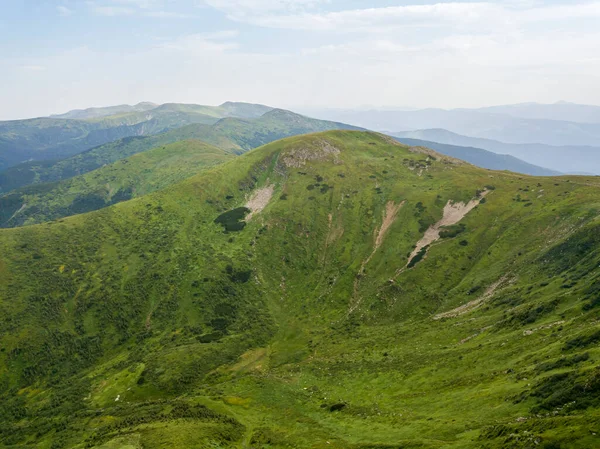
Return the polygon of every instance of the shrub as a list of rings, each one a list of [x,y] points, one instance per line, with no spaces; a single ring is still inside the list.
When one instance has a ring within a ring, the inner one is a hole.
[[[217,217],[214,221],[214,223],[222,225],[225,233],[232,232],[238,232],[244,229],[246,224],[243,220],[250,211],[247,207],[240,207],[226,212]]]
[[[426,254],[429,247],[429,245],[428,245],[424,247],[410,260],[410,261],[407,266],[407,268],[411,268],[413,267],[424,258]]]

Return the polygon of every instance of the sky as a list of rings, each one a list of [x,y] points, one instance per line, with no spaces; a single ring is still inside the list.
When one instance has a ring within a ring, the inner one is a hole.
[[[219,104],[225,101],[245,101],[290,108],[331,108],[472,107],[525,102],[553,103],[560,100],[600,105],[600,1],[582,0],[431,1],[425,0],[0,0],[0,120],[42,116],[74,109],[145,101]]]

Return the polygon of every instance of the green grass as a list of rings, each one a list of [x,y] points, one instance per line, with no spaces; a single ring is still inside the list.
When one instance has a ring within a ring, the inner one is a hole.
[[[157,192],[101,210],[50,223],[0,231],[0,442],[7,447],[56,447],[339,448],[584,448],[598,446],[600,409],[596,394],[600,351],[593,337],[598,329],[598,308],[587,307],[598,283],[600,211],[597,179],[590,177],[538,178],[484,170],[443,157],[413,152],[376,133],[337,131],[284,139],[256,149]],[[469,201],[488,184],[496,188],[462,220],[461,234],[437,240],[414,268],[398,273],[423,232],[423,224],[437,222],[447,201]],[[274,184],[273,198],[239,232],[227,233],[215,218],[244,206],[253,191]],[[494,294],[464,315],[436,320],[432,317],[474,300],[500,279],[504,279]],[[389,201],[403,204],[376,251],[374,245]],[[569,363],[547,364],[565,356]]]

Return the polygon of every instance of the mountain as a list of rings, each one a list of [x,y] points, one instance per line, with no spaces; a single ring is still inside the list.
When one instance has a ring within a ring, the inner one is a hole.
[[[38,223],[95,210],[155,191],[176,183],[199,172],[203,169],[226,161],[235,156],[230,153],[196,140],[185,140],[139,153],[82,175],[56,182],[27,186],[0,197],[0,227],[12,227]]]
[[[420,139],[444,144],[475,147],[501,154],[507,154],[523,160],[529,163],[543,166],[547,168],[565,173],[583,173],[600,175],[600,147],[578,146],[573,145],[563,146],[558,146],[539,144],[513,144],[487,139],[474,138],[461,135],[442,129],[425,129],[416,131],[393,133],[395,137]]]
[[[127,137],[153,135],[191,124],[199,124],[212,125],[222,118],[231,117],[254,119],[273,109],[262,105],[227,102],[219,106],[209,106],[171,103],[158,106],[148,103],[141,103],[135,106],[118,106],[80,111],[72,111],[62,116],[67,118],[41,118],[0,122],[0,170],[29,161],[41,161],[64,158],[103,144]],[[76,120],[69,117],[79,117]]]
[[[600,203],[597,177],[540,178],[485,170],[428,150],[408,147],[375,132],[335,131],[275,141],[157,192],[97,211],[46,224],[0,230],[0,443],[6,447],[39,448],[322,448],[586,448],[599,446],[600,405],[598,267],[600,263]]]
[[[521,104],[498,106],[476,109],[479,111],[484,112],[505,114],[510,116],[531,119],[536,119],[566,121],[582,123],[600,123],[600,106],[578,104],[566,102],[558,102],[553,104],[525,103]]]
[[[509,155],[498,154],[478,148],[443,144],[436,142],[400,137],[395,138],[402,143],[412,146],[418,146],[432,149],[442,154],[466,161],[474,165],[492,170],[504,170],[536,176],[553,176],[560,175],[560,172],[548,169],[531,164]]]
[[[151,110],[157,107],[159,105],[149,102],[142,102],[135,105],[121,105],[105,107],[95,107],[84,109],[79,109],[68,111],[67,113],[51,115],[52,118],[75,119],[83,120],[97,118],[119,114],[135,112],[142,112]]]
[[[221,119],[212,125],[197,124],[186,126],[157,135],[145,137],[130,137],[109,143],[78,154],[69,158],[53,162],[28,162],[0,172],[0,192],[5,192],[34,183],[53,182],[82,174],[145,150],[178,141],[193,139],[200,140],[231,152],[240,153],[281,138],[299,134],[335,129],[357,129],[349,125],[313,119],[284,110],[274,109],[255,119],[247,120],[229,117]]]
[[[445,129],[455,133],[477,138],[489,139],[518,144],[527,143],[539,143],[549,145],[590,146],[600,146],[600,123],[581,123],[565,120],[552,120],[516,117],[504,113],[490,112],[483,110],[457,109],[450,110],[438,109],[424,109],[412,111],[367,110],[351,110],[347,111],[329,110],[313,111],[312,115],[317,118],[340,121],[369,129],[385,132],[395,132],[425,129]]]

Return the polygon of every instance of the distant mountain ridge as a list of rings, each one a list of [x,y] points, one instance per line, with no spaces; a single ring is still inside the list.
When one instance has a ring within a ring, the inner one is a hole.
[[[0,122],[0,170],[31,160],[40,160],[61,159],[118,139],[133,136],[143,136],[157,134],[191,124],[203,124],[210,125],[225,117],[234,117],[244,119],[255,119],[274,108],[268,106],[244,103],[226,102],[219,106],[211,106],[171,103],[156,105],[149,103],[142,103],[132,106],[126,105],[71,111],[59,116]]]
[[[141,112],[151,110],[159,106],[158,104],[147,102],[141,102],[134,105],[126,105],[128,104],[104,107],[94,107],[83,109],[76,109],[60,114],[53,114],[49,116],[52,118],[78,119],[82,120],[103,117],[117,114],[133,112]]]
[[[434,150],[442,154],[463,160],[479,167],[486,168],[492,170],[505,170],[535,176],[556,176],[561,174],[560,172],[531,164],[509,155],[496,153],[479,148],[442,144],[437,142],[401,137],[394,137],[400,142],[408,145],[426,147]]]
[[[521,118],[550,120],[567,121],[581,123],[600,123],[600,106],[578,104],[561,101],[551,104],[527,103],[487,107],[477,109],[478,111],[495,113],[499,113]]]
[[[584,173],[600,175],[600,147],[584,146],[556,146],[540,144],[513,144],[487,139],[475,138],[462,135],[443,129],[425,129],[421,130],[392,133],[396,137],[417,139],[451,145],[480,148],[500,154],[508,154],[531,164],[538,165],[564,173],[580,174]]]

